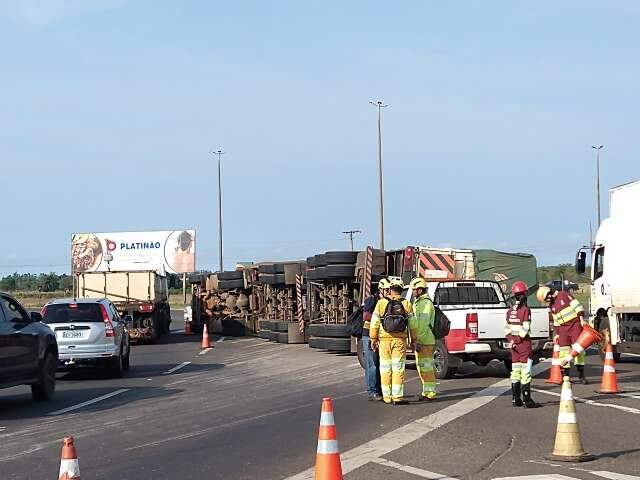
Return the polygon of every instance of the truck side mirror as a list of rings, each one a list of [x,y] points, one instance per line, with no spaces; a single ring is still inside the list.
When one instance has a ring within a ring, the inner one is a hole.
[[[34,311],[30,312],[30,318],[32,322],[42,322],[43,320],[43,319],[42,315],[38,312],[32,312]]]
[[[575,267],[575,269],[578,274],[584,274],[586,270],[586,252],[584,251],[579,251],[576,256]]]

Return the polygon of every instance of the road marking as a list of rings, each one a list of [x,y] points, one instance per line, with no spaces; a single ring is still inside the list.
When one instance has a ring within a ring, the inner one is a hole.
[[[6,430],[6,427],[0,427],[0,432],[4,432],[2,431]]]
[[[621,474],[604,471],[589,471],[590,474],[594,475],[613,480],[639,480],[640,477],[636,476]]]
[[[581,480],[574,477],[568,477],[563,475],[555,474],[547,474],[543,475],[535,475],[519,476],[503,477],[495,478],[492,480],[554,480]]]
[[[286,408],[250,417],[237,419],[224,424],[214,426],[162,439],[155,441],[128,447],[123,451],[129,451],[149,447],[154,447],[166,443],[200,436],[222,428],[228,427],[278,415],[305,408],[313,407],[318,405],[317,401],[314,402]],[[365,394],[366,391],[359,392],[333,397],[334,400],[342,399]]]
[[[179,370],[185,367],[190,364],[192,363],[188,361],[186,361],[170,369],[163,373],[165,375],[167,375]]]
[[[381,457],[421,438],[436,429],[482,407],[511,389],[511,380],[507,378],[487,387],[471,396],[429,415],[418,419],[411,423],[390,432],[352,449],[341,455],[343,474],[346,474]],[[314,467],[289,477],[285,480],[312,480],[314,476]],[[552,362],[545,362],[534,366],[532,374],[535,376],[550,368]]]
[[[455,478],[432,472],[415,467],[402,465],[392,461],[380,458],[375,458],[377,459],[372,459],[372,461],[381,465],[397,469],[410,474],[420,477],[435,480],[456,480]]]
[[[197,354],[200,355],[204,355],[213,349],[214,348],[206,348],[202,350]]]
[[[636,354],[632,353],[623,352],[622,355],[627,355],[635,357],[640,357],[640,354]]]
[[[640,410],[635,408],[629,407],[613,404],[609,404],[597,402],[589,399],[585,399],[580,397],[573,397],[575,401],[598,407],[604,407],[611,408],[623,411],[627,413],[640,414]],[[560,397],[562,394],[558,393],[540,389],[531,389],[537,392],[553,396]]]
[[[115,396],[128,391],[131,389],[120,389],[115,391],[87,401],[83,402],[79,404],[49,413],[46,415],[51,416],[60,415],[66,413],[82,408],[86,406],[91,405]]]

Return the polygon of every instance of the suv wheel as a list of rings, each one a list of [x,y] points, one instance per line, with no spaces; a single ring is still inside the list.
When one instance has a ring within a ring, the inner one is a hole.
[[[125,357],[124,356],[123,365],[123,369],[124,371],[128,371],[130,368],[130,347]]]
[[[112,376],[116,378],[120,378],[123,376],[124,368],[124,358],[122,352],[116,357],[110,359],[109,366],[110,372]]]
[[[32,397],[35,401],[44,401],[52,399],[55,391],[55,388],[57,364],[56,359],[52,353],[47,352],[43,361],[42,367],[39,373],[37,382],[31,385]]]

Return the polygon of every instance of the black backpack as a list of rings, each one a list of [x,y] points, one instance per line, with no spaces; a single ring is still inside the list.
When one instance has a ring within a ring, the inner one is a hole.
[[[347,329],[352,337],[361,338],[363,333],[363,327],[364,323],[363,318],[363,308],[361,305],[356,311],[349,315],[347,319]]]
[[[389,299],[382,320],[382,326],[387,333],[397,333],[406,331],[408,324],[408,318],[402,301],[398,299]]]
[[[449,334],[450,330],[451,323],[447,316],[444,313],[438,306],[434,306],[435,308],[435,316],[433,329],[433,333],[436,339],[441,339],[445,337]]]

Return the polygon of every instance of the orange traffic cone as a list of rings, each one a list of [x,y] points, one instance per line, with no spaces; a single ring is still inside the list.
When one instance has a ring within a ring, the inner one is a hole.
[[[617,380],[617,376],[615,370],[615,362],[611,343],[607,343],[603,372],[601,383],[601,387],[598,393],[607,394],[623,393],[618,389]]]
[[[571,463],[590,461],[594,459],[594,455],[589,454],[584,451],[578,426],[574,400],[572,394],[570,376],[565,376],[563,380],[554,449],[551,455],[546,456],[547,460],[558,461],[573,462]]]
[[[582,331],[577,340],[572,346],[570,354],[561,361],[561,367],[572,361],[577,355],[583,352],[595,342],[599,342],[603,339],[599,332],[587,325],[584,325]]]
[[[562,384],[562,378],[563,378],[560,358],[559,357],[560,348],[556,341],[554,344],[552,360],[552,365],[550,371],[549,378],[545,382],[559,385]]]
[[[59,474],[59,480],[80,480],[80,472],[78,460],[73,438],[74,437],[68,436],[63,439],[63,445],[61,453],[61,460]]]
[[[321,412],[315,471],[315,480],[342,480],[343,478],[333,411],[332,398],[323,398]]]
[[[208,330],[207,322],[205,322],[203,328],[203,333],[201,345],[202,350],[213,348],[211,346]]]

